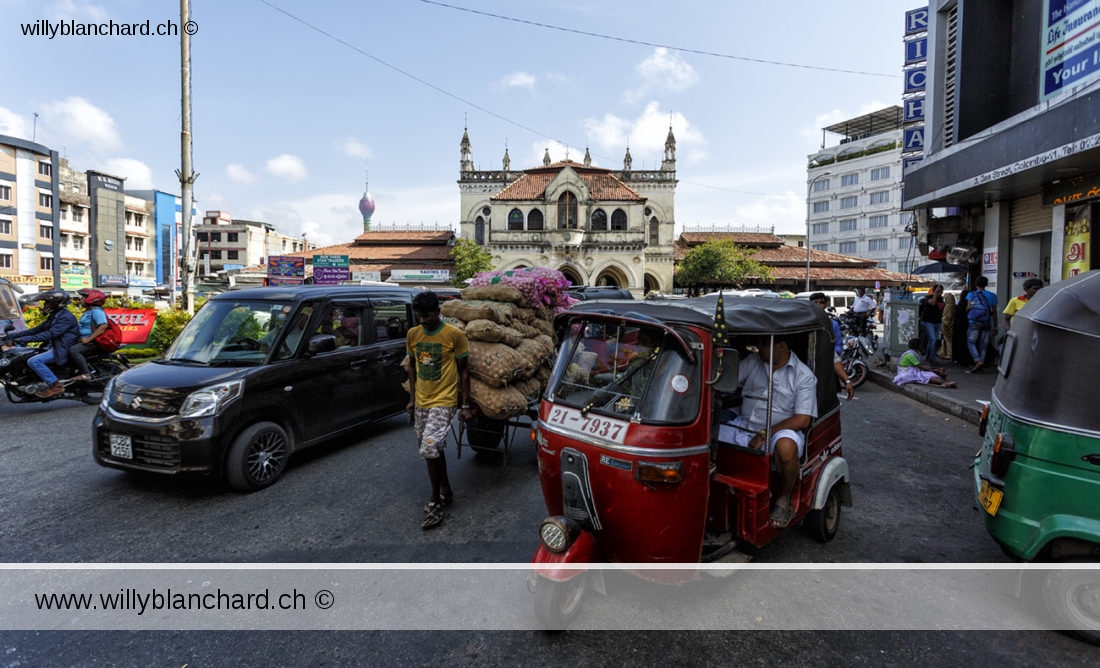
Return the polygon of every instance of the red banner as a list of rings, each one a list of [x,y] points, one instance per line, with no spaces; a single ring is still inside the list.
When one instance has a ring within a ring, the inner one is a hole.
[[[115,309],[104,309],[108,317],[119,325],[122,333],[122,345],[142,344],[146,343],[156,320],[157,313],[156,309]]]

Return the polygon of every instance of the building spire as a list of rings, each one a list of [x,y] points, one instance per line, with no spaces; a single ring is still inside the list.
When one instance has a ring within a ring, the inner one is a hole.
[[[664,157],[661,167],[661,171],[675,171],[675,161],[676,141],[673,133],[671,115],[670,113],[670,123],[669,132],[666,139]]]
[[[591,158],[588,146],[586,144],[586,149],[584,159],[584,167],[591,167]]]
[[[474,167],[472,159],[471,144],[468,135],[468,129],[464,124],[464,131],[460,146],[460,172],[467,172],[474,171]]]
[[[629,149],[629,144],[627,144],[625,155],[623,161],[623,172],[630,172],[632,168],[632,160],[631,155]]]
[[[543,162],[543,166],[548,166],[551,164],[551,160],[547,146],[544,153]]]
[[[369,171],[365,169],[365,179],[364,194],[359,202],[358,206],[363,218],[363,226],[364,232],[370,232],[371,217],[375,210],[375,204],[369,193]]]

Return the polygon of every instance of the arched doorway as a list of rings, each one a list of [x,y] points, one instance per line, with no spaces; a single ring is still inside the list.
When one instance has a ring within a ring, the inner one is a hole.
[[[560,267],[559,270],[568,281],[574,286],[583,286],[584,282],[572,268],[568,267]]]

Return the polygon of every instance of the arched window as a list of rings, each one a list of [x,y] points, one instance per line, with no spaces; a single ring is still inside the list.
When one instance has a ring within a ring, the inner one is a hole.
[[[507,224],[507,229],[510,231],[522,231],[524,228],[523,224],[524,222],[523,212],[517,208],[511,210],[508,215]]]
[[[478,245],[485,245],[485,224],[484,219],[480,216],[478,216],[475,221],[475,243]]]
[[[652,246],[659,245],[660,241],[659,230],[659,222],[656,217],[652,217],[649,222],[649,239],[648,244]]]
[[[627,214],[621,209],[616,209],[611,216],[611,230],[615,231],[620,230],[627,230]]]
[[[596,231],[606,231],[608,222],[606,212],[602,209],[596,209],[591,216],[591,224],[590,229]]]
[[[528,214],[527,223],[527,230],[544,230],[544,220],[542,212],[536,208]]]
[[[577,228],[578,205],[576,196],[572,192],[566,191],[559,197],[558,204],[558,229],[573,229]]]

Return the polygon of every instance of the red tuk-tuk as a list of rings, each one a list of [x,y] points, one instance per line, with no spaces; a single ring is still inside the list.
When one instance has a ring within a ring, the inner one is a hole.
[[[541,405],[535,436],[543,495],[550,516],[542,522],[533,575],[536,615],[545,626],[557,629],[569,623],[577,612],[589,581],[602,590],[601,570],[586,571],[573,565],[606,562],[632,564],[696,564],[723,560],[740,543],[761,547],[785,531],[771,522],[776,473],[767,450],[736,445],[723,428],[724,413],[740,403],[738,373],[744,359],[766,344],[772,351],[780,337],[816,377],[816,414],[807,430],[791,501],[794,517],[787,527],[803,524],[823,543],[832,539],[838,529],[841,505],[851,505],[848,466],[841,453],[841,423],[834,376],[832,328],[823,310],[800,300],[707,297],[675,301],[587,302],[575,306],[554,321],[562,346]],[[698,566],[672,570],[634,570],[642,578],[665,582],[684,582],[697,576]],[[767,378],[767,399],[767,442],[771,439],[773,379]]]

